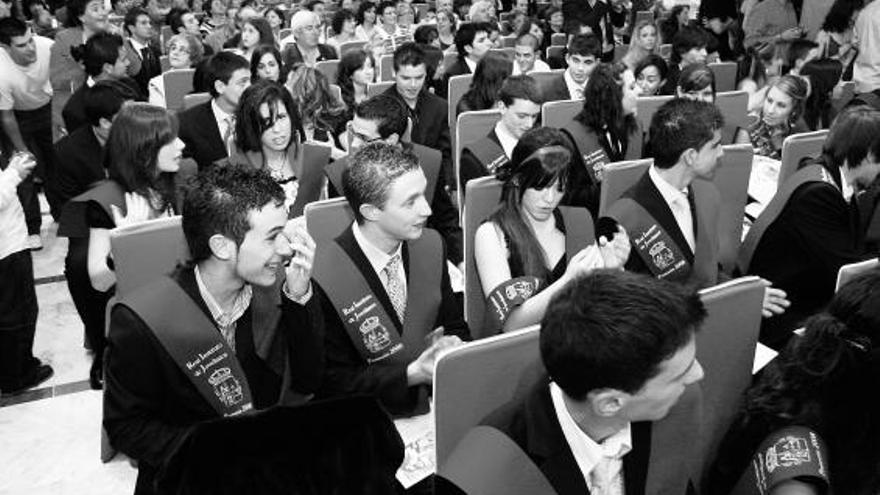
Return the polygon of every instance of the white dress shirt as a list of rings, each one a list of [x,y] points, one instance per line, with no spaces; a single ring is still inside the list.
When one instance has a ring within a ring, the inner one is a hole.
[[[625,427],[599,443],[595,441],[579,427],[565,405],[562,391],[555,383],[551,382],[550,387],[550,393],[555,412],[565,439],[583,476],[591,495],[625,495],[624,489],[623,456],[632,450],[631,424],[627,423]],[[601,481],[606,474],[609,479]]]
[[[532,69],[524,74],[522,72],[519,64],[515,62],[513,63],[513,67],[511,75],[515,76],[518,75],[526,75],[531,74],[537,72],[550,72],[551,70],[549,66],[543,60],[537,59],[534,63]]]
[[[221,138],[224,142],[224,146],[229,154],[229,143],[225,141],[227,134],[230,130],[229,128],[230,124],[234,125],[234,123],[229,119],[234,118],[234,114],[227,113],[217,104],[216,99],[212,99],[211,106],[212,110],[217,126]],[[234,127],[231,131],[230,137],[234,135]]]
[[[693,218],[689,200],[687,190],[682,191],[677,189],[660,176],[655,167],[651,166],[649,170],[649,176],[672,212],[677,224],[689,246],[693,254],[695,251],[695,237],[693,223]]]
[[[466,64],[469,68],[471,73],[473,74],[475,72],[478,62],[471,60],[469,56],[468,58],[467,56],[463,58]]]
[[[508,159],[512,158],[512,153],[518,141],[507,129],[500,120],[496,124],[494,129],[503,150]]]
[[[854,196],[855,191],[853,187],[848,183],[844,171],[843,167],[840,167],[841,187],[841,192],[846,202],[850,202]]]
[[[588,79],[583,84],[579,84],[573,80],[568,70],[566,70],[563,77],[569,92],[570,99],[584,99],[584,93],[586,85],[587,85]]]
[[[402,242],[398,247],[395,252],[390,254],[386,253],[374,245],[366,238],[356,222],[354,222],[352,228],[353,233],[356,241],[370,263],[374,271],[378,276],[384,287],[388,292],[388,278],[385,269],[392,257],[396,255],[401,257],[401,263],[398,264],[398,277],[405,289],[407,288],[407,283],[405,270],[403,266],[402,253]]]

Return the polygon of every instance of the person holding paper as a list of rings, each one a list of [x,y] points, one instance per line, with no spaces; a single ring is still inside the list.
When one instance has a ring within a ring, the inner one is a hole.
[[[370,143],[348,157],[349,165],[343,174],[343,191],[356,220],[335,239],[319,243],[315,263],[316,295],[321,304],[326,327],[326,366],[319,397],[364,394],[376,396],[394,416],[407,416],[428,412],[428,394],[433,378],[433,367],[439,353],[470,338],[470,332],[462,317],[462,310],[451,289],[445,261],[445,248],[438,232],[424,228],[432,210],[425,195],[427,181],[413,153],[385,143]],[[443,327],[443,333],[430,334],[439,327]]]
[[[240,165],[212,167],[198,175],[184,197],[182,222],[191,261],[171,274],[122,297],[111,310],[106,367],[103,424],[114,447],[139,462],[136,493],[154,494],[152,480],[195,426],[204,421],[239,415],[278,404],[293,404],[304,401],[318,387],[322,366],[322,324],[310,281],[315,246],[300,219],[288,220],[284,191],[267,172]]]

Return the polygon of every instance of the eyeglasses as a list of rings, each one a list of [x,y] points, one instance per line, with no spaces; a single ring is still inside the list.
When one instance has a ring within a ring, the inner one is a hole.
[[[177,51],[188,54],[190,53],[190,49],[188,46],[177,44],[173,44],[168,47],[168,52],[170,53],[176,51]]]

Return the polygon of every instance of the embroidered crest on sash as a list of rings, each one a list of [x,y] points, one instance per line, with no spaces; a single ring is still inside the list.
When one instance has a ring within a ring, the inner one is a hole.
[[[209,376],[208,381],[214,388],[214,392],[217,397],[227,408],[235,405],[242,401],[244,397],[241,385],[232,373],[230,368],[224,367],[216,370]]]
[[[668,234],[655,223],[643,231],[637,232],[632,241],[634,246],[645,261],[649,262],[652,273],[658,278],[663,279],[687,267],[687,262],[681,252],[677,248]]]
[[[387,319],[387,315],[380,314],[380,306],[371,292],[343,307],[341,311],[345,318],[346,326],[350,327],[356,325],[359,333],[360,340],[366,352],[365,358],[370,364],[386,358],[402,350],[403,346],[395,334],[392,334],[387,325],[382,323],[380,315]]]
[[[597,182],[601,182],[603,179],[605,166],[607,165],[608,159],[603,149],[599,149],[591,153],[582,155],[582,158],[586,167],[590,171]]]
[[[531,276],[524,276],[509,280],[495,288],[488,296],[489,317],[499,329],[506,320],[508,316],[513,310],[535,294],[539,292],[541,283],[537,277]]]
[[[779,467],[789,467],[811,462],[810,452],[807,443],[807,439],[803,437],[788,435],[778,440],[766,450],[765,459],[766,469],[771,473]]]
[[[751,466],[745,473],[732,493],[736,495],[766,495],[783,482],[798,478],[807,478],[814,482],[827,485],[828,479],[826,453],[824,442],[814,431],[802,426],[791,426],[773,433],[763,441],[753,457]]]

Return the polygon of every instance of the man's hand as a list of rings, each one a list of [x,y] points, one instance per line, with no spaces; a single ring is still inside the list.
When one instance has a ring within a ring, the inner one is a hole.
[[[16,171],[21,179],[24,180],[32,171],[36,165],[36,162],[32,154],[25,152],[13,154],[8,167]]]
[[[443,351],[449,349],[462,345],[462,341],[456,336],[444,336],[437,339],[435,342],[422,352],[418,358],[407,366],[407,381],[409,386],[424,384],[431,384],[433,379],[433,373],[436,360]]]
[[[304,217],[298,217],[288,221],[282,233],[276,241],[288,244],[280,251],[289,253],[289,262],[286,269],[286,282],[288,294],[295,299],[303,298],[309,290],[315,251],[315,243],[307,231]]]
[[[769,318],[775,315],[784,313],[791,303],[787,298],[787,294],[783,290],[772,287],[771,282],[764,279],[761,280],[765,285],[766,288],[763,301],[762,314],[764,318]]]

